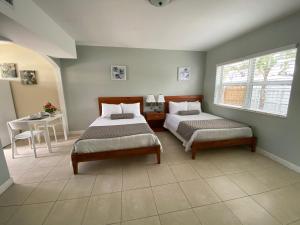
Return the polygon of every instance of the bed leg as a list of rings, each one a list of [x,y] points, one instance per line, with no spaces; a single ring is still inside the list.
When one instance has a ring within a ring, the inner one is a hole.
[[[156,152],[157,160],[157,164],[160,164],[160,160],[161,162],[160,157],[160,153],[161,155],[160,149]]]
[[[256,144],[251,144],[251,152],[256,152]]]
[[[73,171],[75,175],[78,174],[78,162],[76,160],[72,159],[72,161]]]
[[[251,152],[256,152],[256,142],[255,142],[250,145],[251,149]]]
[[[253,138],[253,140],[251,144],[250,143],[251,151],[252,152],[256,152],[256,148],[257,140],[256,138]]]
[[[196,156],[196,149],[192,147],[192,159],[195,160]]]

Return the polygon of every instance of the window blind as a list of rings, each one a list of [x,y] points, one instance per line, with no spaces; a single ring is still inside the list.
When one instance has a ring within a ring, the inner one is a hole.
[[[297,47],[286,49],[266,54],[262,54],[251,58],[247,58],[237,61],[217,66],[217,72],[215,94],[215,104],[223,105],[260,112],[268,113],[283,116],[287,116],[290,96],[294,73],[297,51]]]

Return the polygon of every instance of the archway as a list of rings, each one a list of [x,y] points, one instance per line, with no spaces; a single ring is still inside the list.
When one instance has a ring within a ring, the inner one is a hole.
[[[65,122],[68,131],[68,124],[66,108],[65,99],[64,94],[60,67],[57,61],[48,56],[44,55],[40,53],[9,41],[0,41],[1,43],[0,47],[3,46],[12,46],[12,50],[17,52],[10,54],[19,54],[19,57],[12,56],[7,58],[7,60],[3,60],[7,56],[2,56],[2,62],[3,61],[11,62],[20,60],[23,61],[22,56],[24,59],[27,53],[29,57],[33,57],[37,62],[37,66],[33,64],[36,62],[34,60],[30,61],[30,59],[26,59],[27,61],[23,63],[17,71],[19,74],[19,70],[29,69],[38,67],[39,63],[44,65],[39,66],[45,71],[40,71],[42,73],[39,79],[43,78],[45,81],[45,76],[51,76],[51,84],[52,92],[54,92],[53,87],[54,89],[53,82],[55,82],[57,96],[54,101],[56,104],[58,103],[60,109],[64,116]],[[17,115],[20,117],[29,112],[34,113],[28,110],[24,112],[24,107],[20,105],[21,99],[19,102],[15,103],[15,107],[17,107]],[[14,86],[20,86],[16,88],[20,92],[25,90],[29,90],[29,88],[25,89],[25,86],[21,86],[19,81],[18,85],[14,81]],[[11,49],[7,47],[3,49],[6,50],[6,55],[10,55],[7,52]],[[49,84],[43,86],[46,91],[49,89]],[[42,93],[48,96],[53,97],[49,93]],[[35,100],[41,104],[41,99],[35,99]],[[43,68],[48,67],[47,71]],[[51,66],[51,72],[48,71]],[[9,59],[16,59],[17,60],[11,60]],[[18,112],[18,110],[21,111],[23,112]],[[28,101],[29,96],[27,96]]]
[[[55,69],[56,73],[56,81],[58,94],[60,107],[62,112],[64,115],[66,127],[66,128],[69,133],[68,125],[68,121],[66,105],[65,100],[63,88],[62,76],[60,67],[53,59],[48,56],[44,56],[47,61],[48,59],[48,62],[52,64],[52,65]]]

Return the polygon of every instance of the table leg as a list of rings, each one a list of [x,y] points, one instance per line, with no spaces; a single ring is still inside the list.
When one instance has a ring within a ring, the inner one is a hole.
[[[67,141],[68,140],[66,126],[65,120],[63,114],[61,118],[63,127],[64,137],[65,141]]]
[[[40,133],[37,137],[37,139],[40,145],[41,141],[41,136]],[[38,125],[36,124],[32,125],[34,126],[34,130],[38,130]]]
[[[48,147],[49,152],[52,153],[51,141],[49,131],[46,123],[45,125],[45,135],[46,143]]]

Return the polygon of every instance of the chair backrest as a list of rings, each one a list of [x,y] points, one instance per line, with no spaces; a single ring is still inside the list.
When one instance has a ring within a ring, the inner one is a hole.
[[[26,121],[19,120],[15,120],[13,121],[7,122],[7,125],[10,133],[15,133],[15,131],[26,131],[31,130],[31,128],[28,122]]]

